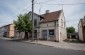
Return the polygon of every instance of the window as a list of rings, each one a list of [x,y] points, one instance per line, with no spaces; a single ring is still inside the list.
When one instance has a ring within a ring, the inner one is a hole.
[[[34,19],[34,26],[37,26],[37,19]]]
[[[49,31],[49,35],[54,35],[54,29],[50,29]]]
[[[61,26],[63,26],[63,20],[61,18]]]
[[[58,26],[59,25],[57,20],[56,22],[55,20],[55,26]]]

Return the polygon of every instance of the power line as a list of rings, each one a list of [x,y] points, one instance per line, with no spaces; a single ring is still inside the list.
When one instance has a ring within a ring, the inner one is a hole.
[[[39,15],[41,15],[41,9],[43,5],[41,5],[39,11]]]
[[[36,4],[40,4],[51,5],[81,5],[85,4],[85,3],[81,3],[69,4],[54,4],[42,3],[34,3]]]
[[[24,7],[23,9],[19,10],[19,12],[18,12],[12,16],[9,17],[12,18],[19,16],[17,15],[24,11],[29,7],[32,5],[30,3],[29,5]],[[6,23],[4,22],[0,22],[1,23]],[[30,8],[29,12],[31,10]],[[14,20],[13,18],[12,20]]]
[[[25,8],[21,10],[22,11],[16,12],[18,13],[14,15],[9,18],[14,18],[16,16],[20,13],[25,10],[29,7],[30,7],[31,4],[28,6],[23,7]],[[0,22],[1,23],[6,23],[4,22]],[[13,20],[14,20],[15,19],[13,19]]]
[[[31,4],[28,6],[24,7],[24,9],[23,9],[15,14],[15,15],[10,18],[12,18],[16,16],[27,9],[27,8],[31,6]],[[30,11],[30,10],[29,9],[29,11]]]
[[[39,4],[49,2],[54,0],[46,0],[48,1],[40,2],[39,3]]]
[[[23,11],[27,9],[29,7],[30,7],[31,3],[29,6],[25,6],[23,9],[19,10],[19,12],[18,12],[12,16],[9,17],[12,18],[13,18]],[[0,22],[1,23],[6,23],[4,22]],[[18,9],[17,6],[16,8]]]
[[[29,6],[23,7],[25,8],[18,12],[19,13],[20,13],[24,11],[29,7],[32,5],[30,4]]]
[[[78,20],[69,20],[65,22],[70,22],[75,21],[73,22],[78,21],[80,20]]]

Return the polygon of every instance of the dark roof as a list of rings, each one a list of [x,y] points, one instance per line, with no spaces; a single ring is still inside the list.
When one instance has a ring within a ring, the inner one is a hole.
[[[39,17],[41,16],[36,13],[33,13],[35,15],[39,16]],[[31,13],[32,15],[32,12],[31,10],[28,14],[30,14]]]
[[[61,10],[53,12],[52,12],[40,15],[40,16],[44,18],[41,22],[47,22],[59,20],[58,19],[61,13]]]
[[[0,27],[1,28],[14,24],[12,23],[10,24],[8,24]]]

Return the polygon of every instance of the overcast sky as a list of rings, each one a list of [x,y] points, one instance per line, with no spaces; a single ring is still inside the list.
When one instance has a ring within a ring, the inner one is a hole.
[[[16,20],[18,15],[20,14],[29,13],[27,12],[31,11],[31,0],[0,0],[0,26],[6,25],[13,22],[13,20]],[[83,17],[85,14],[85,4],[77,4],[78,3],[85,3],[85,0],[48,0],[50,1],[46,0],[35,0],[35,3],[39,3],[42,2],[49,4],[63,4],[61,3],[66,4],[76,4],[78,5],[63,5],[63,9],[66,21],[66,25],[67,27],[72,26],[76,28],[77,31],[79,19],[83,18]],[[60,5],[53,5],[39,4],[35,4],[34,7],[34,12],[38,14],[42,14],[45,13],[46,10],[49,10],[51,12],[56,11],[62,9],[62,6]],[[46,1],[48,2],[43,2],[45,1]]]

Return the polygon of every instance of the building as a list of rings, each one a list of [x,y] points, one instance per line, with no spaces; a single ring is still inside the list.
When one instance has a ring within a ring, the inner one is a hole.
[[[49,40],[54,41],[59,41],[60,42],[66,39],[67,38],[66,29],[65,19],[64,15],[63,10],[62,10],[51,12],[50,13],[48,9],[45,14],[39,15],[35,13],[33,14],[34,18],[34,31],[35,35],[34,38],[37,39]],[[31,19],[32,19],[31,16],[32,12],[27,13],[29,14],[30,18]]]
[[[4,37],[13,38],[14,36],[14,24],[10,24],[0,27],[0,37]]]
[[[78,33],[77,32],[75,33],[68,33],[67,36],[68,39],[78,39]]]
[[[85,41],[85,19],[80,19],[78,26],[78,30],[79,36],[79,40],[84,41]]]

